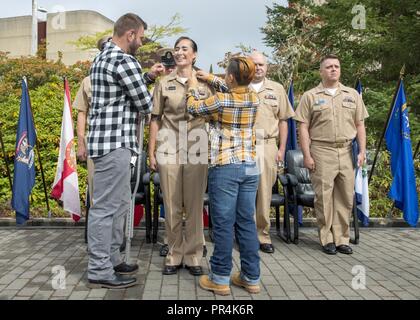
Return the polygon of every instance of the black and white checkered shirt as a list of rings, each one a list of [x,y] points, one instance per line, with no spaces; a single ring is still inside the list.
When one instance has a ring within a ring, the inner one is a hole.
[[[139,112],[146,114],[151,112],[152,106],[152,99],[145,84],[151,80],[146,75],[142,75],[141,67],[138,61],[132,56],[123,52],[118,46],[111,42],[106,45],[104,49],[95,59],[90,70],[90,75],[92,87],[92,98],[91,107],[89,111],[89,125],[88,146],[89,156],[93,158],[103,156],[119,148],[129,148],[138,154],[137,131],[137,121]]]

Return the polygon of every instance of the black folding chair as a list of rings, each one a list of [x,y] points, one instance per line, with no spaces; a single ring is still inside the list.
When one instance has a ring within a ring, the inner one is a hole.
[[[303,154],[301,150],[289,150],[286,155],[286,160],[287,166],[286,171],[288,194],[288,198],[289,206],[293,205],[293,213],[294,225],[293,242],[298,245],[299,239],[298,207],[298,206],[314,208],[314,201],[315,195],[310,178],[310,174],[308,169],[304,167],[303,160]],[[354,239],[350,239],[352,243],[357,244],[359,243],[359,229],[356,202],[356,198],[354,195],[354,201],[352,214],[353,216]],[[290,215],[287,225],[290,240],[292,236],[290,229]]]
[[[287,199],[288,197],[287,180],[286,176],[279,174],[275,183],[272,188],[272,196],[270,205],[275,208],[275,217],[276,231],[277,235],[284,241],[288,243],[290,242],[289,232],[288,234],[289,228],[288,224],[289,222],[289,208]],[[283,232],[281,231],[280,216],[280,207],[283,206],[284,213],[284,217],[283,222],[284,220]],[[280,192],[280,184],[282,187],[283,193]]]

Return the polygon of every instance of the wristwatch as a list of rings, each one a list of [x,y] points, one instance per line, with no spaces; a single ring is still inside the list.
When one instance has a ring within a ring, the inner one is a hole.
[[[151,78],[147,72],[145,73],[144,73],[143,77],[146,82],[146,84],[151,84],[155,83],[155,80]]]

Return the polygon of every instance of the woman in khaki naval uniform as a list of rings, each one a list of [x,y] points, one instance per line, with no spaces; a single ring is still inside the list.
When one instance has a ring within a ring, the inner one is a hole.
[[[204,119],[195,119],[186,112],[186,96],[187,88],[186,83],[189,77],[196,75],[193,68],[197,55],[197,45],[193,40],[187,37],[181,37],[176,42],[174,48],[174,56],[177,68],[169,75],[161,79],[154,89],[152,119],[150,126],[149,149],[150,165],[152,170],[159,171],[165,209],[165,227],[169,250],[165,260],[165,265],[161,273],[169,275],[177,273],[177,269],[184,265],[194,276],[203,274],[200,263],[203,255],[203,220],[202,216],[203,200],[207,182],[208,152],[207,134]],[[200,94],[204,99],[212,93],[212,89],[204,82],[200,82]],[[185,232],[183,232],[183,207],[186,213]]]

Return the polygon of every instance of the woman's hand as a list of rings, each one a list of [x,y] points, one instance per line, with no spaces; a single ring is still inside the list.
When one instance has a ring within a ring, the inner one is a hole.
[[[197,79],[201,80],[202,81],[207,81],[208,77],[209,79],[210,74],[202,70],[200,70],[196,72],[196,75]]]

